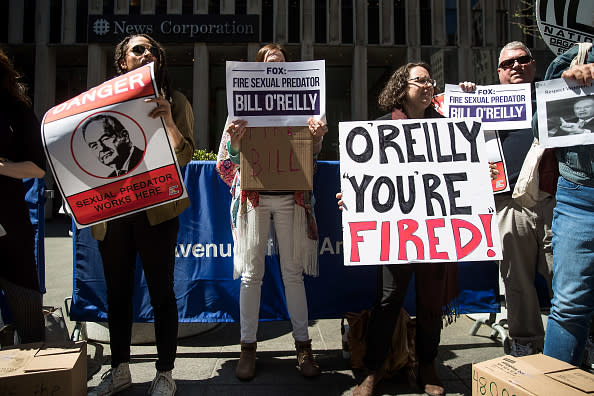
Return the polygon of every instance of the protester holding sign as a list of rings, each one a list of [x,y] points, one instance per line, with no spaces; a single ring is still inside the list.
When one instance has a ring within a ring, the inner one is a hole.
[[[42,297],[35,260],[34,232],[29,215],[29,210],[25,201],[25,189],[22,178],[42,178],[45,173],[45,163],[41,140],[39,122],[30,107],[30,100],[26,94],[24,86],[19,80],[20,76],[14,69],[8,57],[0,49],[0,192],[0,255],[2,262],[0,269],[0,289],[4,294],[13,317],[14,324],[23,343],[44,341],[44,321],[42,311]]]
[[[559,164],[560,176],[558,180],[553,225],[553,251],[554,255],[553,274],[553,290],[554,294],[546,331],[544,354],[577,366],[581,364],[594,310],[594,226],[594,146],[589,144],[557,147],[555,151]],[[578,53],[578,46],[574,47],[556,58],[549,66],[545,75],[545,80],[552,80],[561,77],[578,84],[582,87],[590,87],[594,78],[594,52],[591,48],[587,53],[585,65],[569,66]]]
[[[416,331],[416,350],[419,363],[419,383],[428,395],[445,395],[444,387],[435,370],[435,359],[437,355],[443,316],[447,316],[450,321],[455,312],[453,302],[458,293],[457,263],[429,263],[386,265],[378,266],[378,277],[381,281],[376,302],[371,314],[367,336],[367,349],[364,362],[369,371],[363,382],[354,389],[353,396],[369,396],[373,394],[377,384],[382,378],[381,369],[389,351],[395,326],[413,273],[415,273],[416,287],[417,326]],[[433,107],[433,97],[436,92],[436,83],[431,75],[430,66],[425,63],[409,63],[396,70],[380,94],[378,102],[381,109],[390,112],[379,119],[386,120],[438,118],[442,117]],[[337,198],[342,198],[342,194],[338,194]]]
[[[512,344],[505,346],[506,352],[516,357],[539,353],[543,351],[545,334],[541,316],[540,304],[535,283],[536,274],[540,274],[546,282],[548,294],[552,296],[552,268],[553,264],[552,241],[552,221],[555,198],[549,194],[542,192],[542,199],[530,207],[525,207],[511,197],[525,159],[533,141],[532,128],[499,130],[511,192],[496,193],[495,199],[499,230],[503,249],[503,259],[500,266],[501,276],[504,282],[508,326]],[[500,52],[498,70],[500,84],[512,84],[533,83],[537,65],[525,43],[514,41],[505,45]],[[472,83],[461,84],[473,89]]]
[[[271,218],[277,235],[280,262],[288,310],[292,324],[298,363],[301,373],[308,377],[320,375],[320,369],[313,356],[308,330],[308,311],[302,272],[317,276],[317,249],[318,233],[313,211],[311,191],[244,191],[240,185],[240,154],[241,140],[246,132],[247,122],[242,120],[234,120],[225,127],[220,145],[217,162],[217,169],[221,177],[232,189],[231,219],[234,243],[234,278],[241,276],[240,300],[241,348],[240,359],[236,369],[236,377],[247,381],[255,376],[257,333],[260,304],[261,286],[265,268],[265,254]],[[286,62],[286,52],[282,45],[270,44],[261,48],[256,57],[256,62]],[[320,152],[323,138],[328,129],[324,122],[310,118],[308,122],[314,145],[314,157]]]
[[[132,322],[132,297],[136,254],[140,254],[154,313],[155,331],[158,358],[156,364],[157,373],[149,388],[149,395],[173,395],[177,387],[172,377],[177,345],[178,315],[173,286],[175,244],[179,225],[177,216],[190,205],[187,198],[93,226],[92,233],[98,241],[103,264],[107,291],[108,323],[110,333],[111,369],[104,376],[104,380],[89,394],[94,395],[110,395],[131,386],[131,378],[129,369]],[[142,34],[127,37],[115,47],[115,66],[118,74],[123,74],[154,61],[159,97],[145,100],[147,113],[153,118],[162,117],[171,144],[176,154],[179,165],[184,165],[190,161],[194,150],[193,133],[193,114],[189,102],[180,92],[172,90],[169,84],[165,52],[161,45],[148,35]]]

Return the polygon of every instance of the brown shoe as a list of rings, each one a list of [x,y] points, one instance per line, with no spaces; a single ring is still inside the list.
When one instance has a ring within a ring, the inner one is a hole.
[[[236,377],[241,380],[250,380],[255,377],[256,354],[256,348],[257,344],[256,342],[250,343],[243,343],[242,341],[241,346],[240,358],[235,371]]]
[[[419,382],[421,387],[427,395],[432,396],[441,396],[445,395],[445,390],[441,381],[437,375],[434,362],[429,363],[419,363]]]
[[[381,381],[382,376],[379,372],[375,371],[369,371],[367,375],[364,379],[359,385],[354,388],[353,392],[353,396],[370,396],[374,395],[377,384]]]
[[[299,368],[303,376],[308,377],[312,377],[319,376],[321,372],[319,366],[315,360],[313,354],[311,344],[311,340],[306,341],[295,341],[295,345],[297,353],[297,359]]]

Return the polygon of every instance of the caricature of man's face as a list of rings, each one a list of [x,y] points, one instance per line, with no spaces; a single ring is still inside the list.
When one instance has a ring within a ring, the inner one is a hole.
[[[116,126],[106,120],[101,120],[91,121],[86,127],[84,135],[86,141],[89,147],[95,154],[101,163],[115,169],[121,169],[129,155],[132,145],[127,132],[124,128],[117,132]]]

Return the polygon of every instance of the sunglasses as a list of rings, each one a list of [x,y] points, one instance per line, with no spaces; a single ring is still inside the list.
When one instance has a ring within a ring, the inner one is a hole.
[[[432,87],[436,87],[436,80],[432,79],[417,77],[412,77],[414,78],[409,78],[407,81],[415,83],[422,85],[431,85]]]
[[[515,64],[516,60],[520,65],[525,65],[531,62],[532,61],[532,57],[528,55],[526,55],[515,58],[508,59],[501,62],[498,67],[503,69],[507,69],[512,68]]]
[[[159,52],[157,48],[153,46],[149,47],[148,48],[143,45],[136,45],[131,48],[131,53],[132,51],[135,55],[139,56],[145,53],[146,50],[148,49],[151,54],[156,57],[158,57]]]

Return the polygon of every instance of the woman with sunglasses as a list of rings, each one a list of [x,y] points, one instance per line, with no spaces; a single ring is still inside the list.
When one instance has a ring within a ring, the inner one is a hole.
[[[137,253],[141,259],[153,310],[157,352],[156,375],[150,386],[148,393],[152,395],[174,395],[176,390],[176,384],[172,377],[177,346],[178,314],[173,285],[175,246],[179,224],[177,216],[190,205],[188,198],[100,224],[92,227],[92,234],[98,242],[103,264],[107,293],[108,324],[110,333],[111,369],[103,375],[102,382],[88,394],[93,395],[111,395],[131,386],[132,382],[129,368],[132,321],[132,295],[134,288],[134,271]],[[191,107],[184,95],[170,87],[165,52],[161,45],[148,35],[142,34],[127,37],[115,47],[115,67],[118,74],[123,74],[154,61],[156,83],[159,91],[159,97],[145,100],[148,115],[153,118],[161,117],[165,123],[168,136],[180,166],[187,164],[191,159],[194,151],[193,132],[193,115]]]
[[[381,370],[387,356],[398,317],[413,273],[415,274],[416,299],[416,353],[419,364],[418,383],[423,391],[429,395],[436,396],[445,394],[444,387],[435,370],[435,365],[444,315],[450,321],[455,313],[454,300],[458,293],[457,263],[412,263],[410,264],[384,265],[378,266],[378,285],[376,301],[371,313],[366,340],[367,348],[364,360],[367,370],[365,378],[354,390],[353,396],[369,396],[373,394],[377,385],[382,378]],[[387,120],[437,118],[442,116],[434,109],[433,98],[437,92],[436,83],[431,74],[429,65],[425,63],[408,63],[395,71],[380,94],[378,101],[381,109],[389,112],[378,119]],[[339,205],[342,211],[342,195],[338,193]]]
[[[259,316],[261,285],[265,270],[265,253],[271,217],[277,237],[281,270],[288,310],[292,325],[299,369],[304,376],[311,377],[320,375],[320,369],[313,356],[308,330],[308,313],[303,274],[317,275],[317,228],[313,212],[311,191],[269,191],[259,192],[242,190],[240,184],[240,144],[248,123],[243,120],[228,121],[222,137],[217,160],[217,169],[221,177],[231,188],[232,199],[231,213],[234,242],[234,278],[241,275],[240,302],[241,352],[235,375],[241,380],[251,380],[255,375],[257,332]],[[270,44],[261,48],[256,56],[256,62],[286,62],[286,50],[278,44]],[[307,121],[313,138],[314,157],[321,151],[323,136],[328,131],[325,122],[311,118]]]

